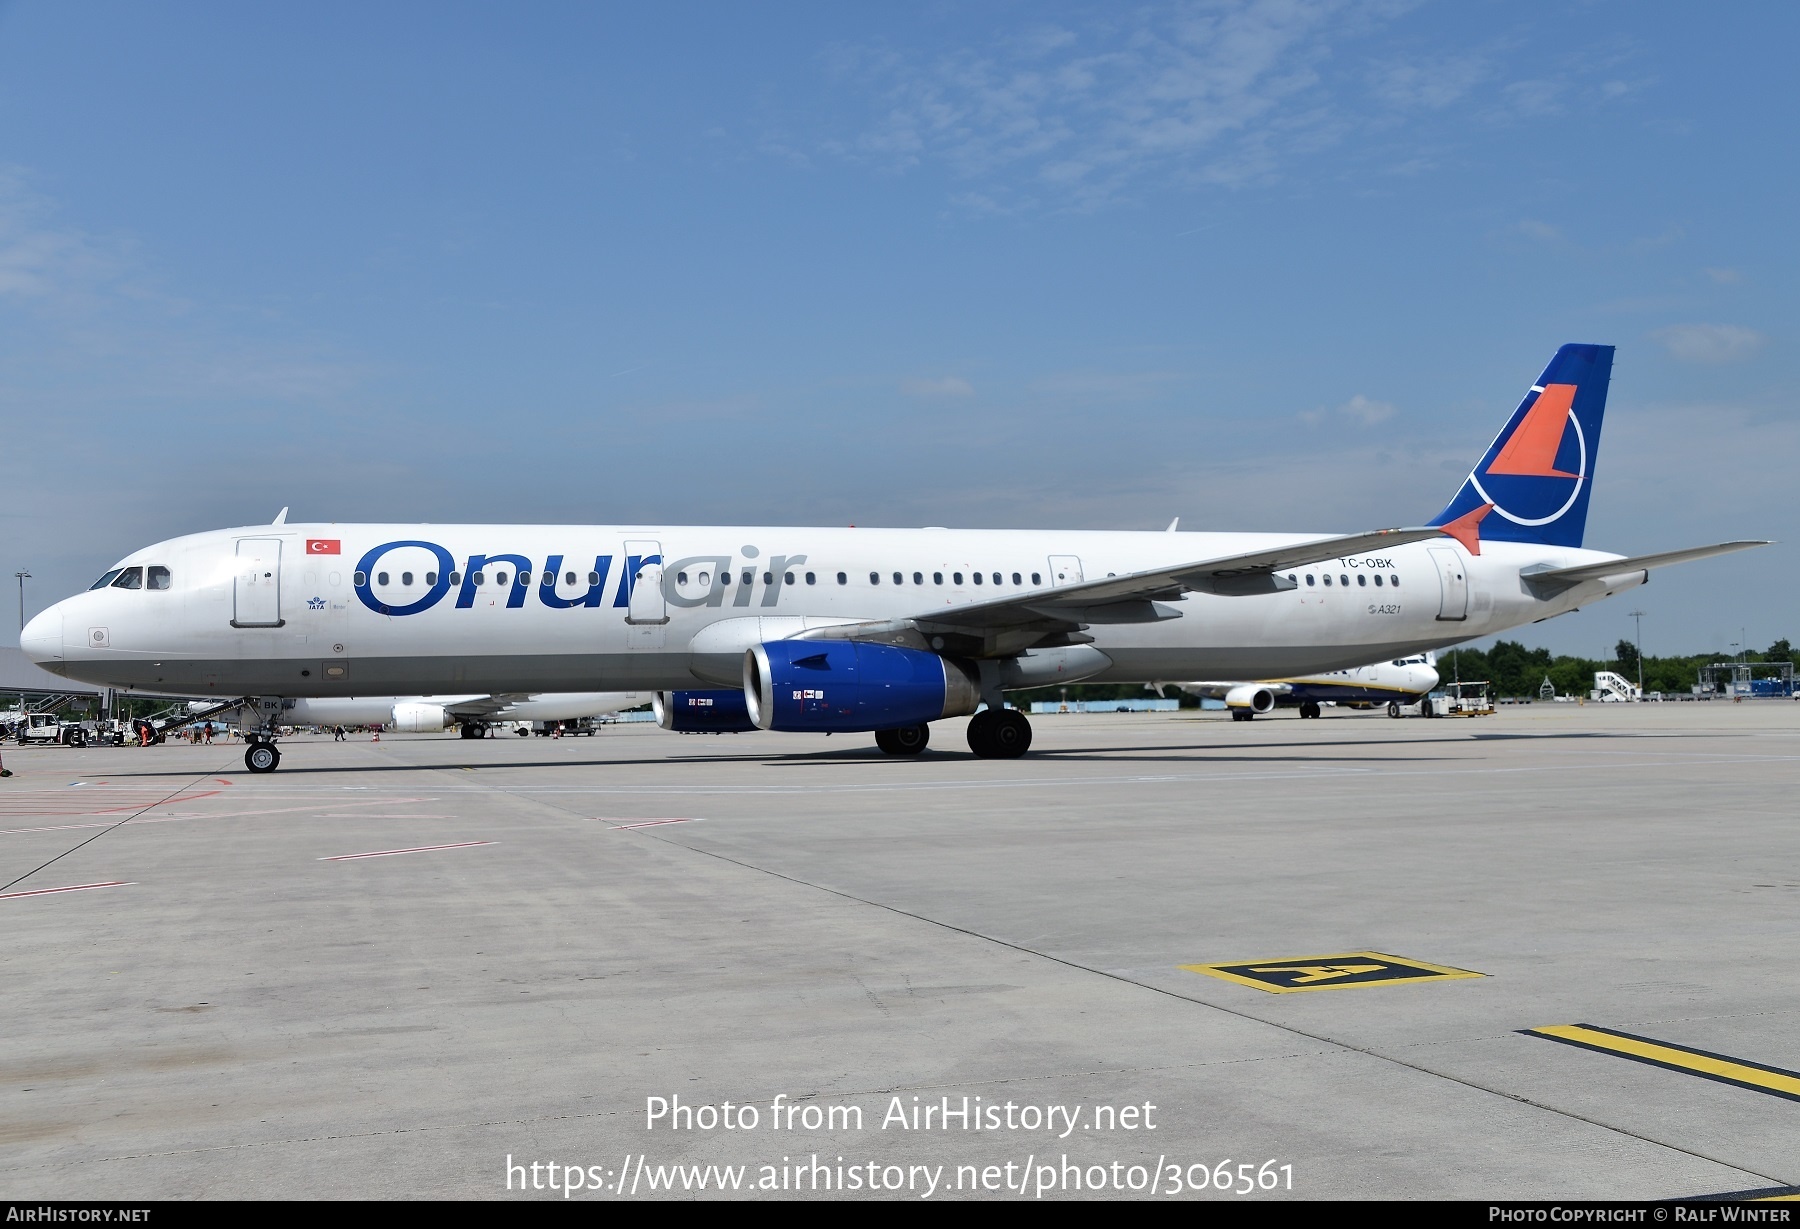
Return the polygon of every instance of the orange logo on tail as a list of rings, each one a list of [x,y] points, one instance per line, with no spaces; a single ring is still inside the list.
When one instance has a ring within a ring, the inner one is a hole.
[[[1549,384],[1543,391],[1486,470],[1487,474],[1578,479],[1582,476],[1555,469],[1556,454],[1559,450],[1577,386],[1570,384]]]

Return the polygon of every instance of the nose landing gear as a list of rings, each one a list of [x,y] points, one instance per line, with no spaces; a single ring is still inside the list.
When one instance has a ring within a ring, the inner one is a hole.
[[[247,769],[252,773],[269,773],[275,771],[280,762],[280,753],[275,743],[258,737],[253,740],[244,755],[244,761]]]

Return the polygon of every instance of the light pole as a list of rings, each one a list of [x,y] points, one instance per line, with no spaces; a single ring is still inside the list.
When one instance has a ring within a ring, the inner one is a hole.
[[[1635,610],[1627,613],[1634,619],[1636,627],[1634,638],[1637,651],[1637,684],[1640,700],[1643,695],[1641,638],[1641,619],[1646,612]]]
[[[25,580],[32,577],[28,571],[22,570],[15,573],[19,587],[19,598],[20,630],[23,631],[25,624],[25,611],[23,589]]]

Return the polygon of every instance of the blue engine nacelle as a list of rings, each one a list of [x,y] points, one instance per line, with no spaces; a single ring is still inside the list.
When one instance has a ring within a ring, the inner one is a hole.
[[[744,674],[749,718],[761,729],[783,731],[846,732],[894,729],[974,712],[980,702],[978,676],[972,668],[929,652],[880,644],[837,640],[788,640],[763,643],[746,651]]]
[[[748,714],[745,693],[735,690],[655,692],[652,705],[658,723],[663,729],[679,732],[732,733],[753,731],[758,728]]]

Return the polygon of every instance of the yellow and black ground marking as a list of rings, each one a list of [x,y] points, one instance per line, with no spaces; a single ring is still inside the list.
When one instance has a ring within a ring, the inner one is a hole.
[[[1284,993],[1430,981],[1486,977],[1483,973],[1442,966],[1376,952],[1358,952],[1345,954],[1211,964],[1182,965],[1182,969],[1275,993]]]
[[[1800,1101],[1800,1073],[1653,1039],[1586,1024],[1525,1028],[1524,1034],[1619,1057],[1795,1101]]]

